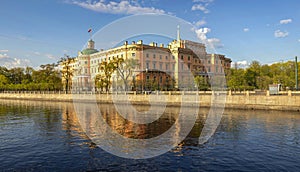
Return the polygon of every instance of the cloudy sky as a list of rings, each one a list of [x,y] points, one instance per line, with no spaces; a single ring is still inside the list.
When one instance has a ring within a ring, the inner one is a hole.
[[[114,21],[133,15],[148,13],[164,14],[180,18],[194,25],[192,29],[199,42],[207,44],[213,45],[215,53],[221,53],[231,58],[235,62],[249,62],[256,59],[262,63],[272,63],[278,61],[292,60],[296,56],[300,56],[300,4],[298,0],[274,0],[270,1],[256,0],[120,0],[109,1],[105,0],[11,0],[2,0],[0,7],[0,66],[14,67],[17,66],[38,66],[42,64],[57,62],[56,61],[65,54],[76,56],[77,52],[82,49],[89,37],[87,30],[92,27],[95,33]],[[174,28],[174,38],[176,38],[176,28]],[[97,49],[105,48],[98,44]],[[125,27],[120,29],[120,32],[124,31]],[[141,21],[139,27],[144,26]],[[134,26],[125,26],[129,29]],[[183,33],[181,38],[186,39]]]

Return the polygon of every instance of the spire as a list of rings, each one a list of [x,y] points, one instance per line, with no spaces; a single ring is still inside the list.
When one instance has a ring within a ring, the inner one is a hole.
[[[177,29],[177,41],[180,41],[181,40],[180,35],[180,26],[178,24]]]

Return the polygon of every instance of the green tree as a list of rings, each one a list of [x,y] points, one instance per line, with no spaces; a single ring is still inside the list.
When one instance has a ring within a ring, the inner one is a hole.
[[[7,86],[9,83],[9,79],[5,76],[2,74],[0,74],[0,89],[1,91],[7,88]]]
[[[132,58],[124,60],[123,58],[119,58],[121,59],[117,59],[113,62],[117,63],[117,68],[116,66],[117,71],[117,75],[120,76],[123,81],[125,87],[125,91],[128,91],[129,83],[129,76],[130,78],[133,74],[134,70],[138,65],[138,60]]]
[[[105,87],[106,92],[110,92],[109,91],[111,84],[111,79],[112,75],[118,67],[118,61],[114,60],[112,60],[108,62],[104,61],[100,63],[99,68],[101,72],[102,70],[103,74],[98,77],[101,77],[101,81],[102,81]]]
[[[196,76],[194,79],[194,81],[199,91],[200,90],[205,90],[205,91],[209,89],[209,87],[208,78],[203,76]]]
[[[9,78],[11,83],[16,84],[21,84],[24,77],[24,69],[19,67],[15,68],[10,68],[12,69],[8,70],[9,74]]]
[[[234,90],[241,90],[246,89],[247,86],[245,78],[245,70],[243,69],[231,69],[225,72],[227,73],[226,75],[227,85],[229,89]]]
[[[70,85],[73,74],[73,72],[72,68],[70,64],[74,61],[74,58],[72,58],[67,55],[64,56],[66,57],[60,58],[62,59],[58,62],[61,67],[62,67],[61,71],[61,75],[64,81],[65,93],[68,94],[68,90],[70,89]]]

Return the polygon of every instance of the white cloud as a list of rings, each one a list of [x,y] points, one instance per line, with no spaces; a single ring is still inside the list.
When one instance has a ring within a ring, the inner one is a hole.
[[[198,28],[200,29],[195,29],[195,31],[197,35],[198,39],[200,39],[200,41],[205,42],[207,41],[207,36],[205,35],[211,31],[211,29],[209,28]]]
[[[39,52],[34,52],[35,55],[41,55],[41,53]]]
[[[280,24],[287,24],[292,22],[292,19],[283,19],[285,20],[280,20]]]
[[[203,19],[201,20],[200,20],[194,23],[195,25],[199,27],[205,25],[207,22]]]
[[[208,46],[211,48],[215,48],[213,49],[218,48],[223,48],[224,46],[221,41],[220,39],[216,38],[211,38],[207,39]]]
[[[32,55],[40,57],[45,57],[49,59],[52,59],[57,60],[60,58],[54,55],[49,53],[45,53],[39,52],[35,51],[37,52],[32,52],[31,56]],[[67,52],[67,50],[63,50],[63,52]],[[28,57],[31,55],[26,55]]]
[[[277,38],[283,38],[288,36],[289,34],[287,31],[283,31],[277,30],[274,32],[274,36]]]
[[[21,67],[32,66],[32,64],[30,60],[28,59],[12,58],[8,56],[10,55],[4,54],[0,54],[0,62],[1,66],[3,66],[7,68]]]
[[[9,51],[10,50],[0,50],[0,53],[5,53]]]
[[[192,7],[192,11],[199,10],[206,14],[210,12],[207,8],[206,5],[200,4],[194,4]]]
[[[240,61],[239,61],[231,63],[231,67],[234,68],[241,68],[245,69],[245,68],[249,67],[250,63],[248,61],[244,60]]]
[[[137,2],[133,3],[132,1],[124,1],[124,0],[119,2],[109,1],[107,4],[104,0],[96,1],[93,2],[89,0],[83,1],[74,0],[69,3],[74,4],[84,8],[98,12],[104,13],[117,14],[133,14],[152,13],[163,14],[166,12],[165,11],[161,9],[157,9],[153,7],[144,7],[140,6]]]
[[[57,57],[51,54],[45,54],[46,57],[50,59],[59,59]]]
[[[215,0],[193,0],[193,2],[198,2],[207,3],[211,3]]]
[[[300,39],[298,39],[298,42],[300,42]]]
[[[249,32],[251,30],[248,28],[244,28],[243,31],[245,32]]]
[[[214,0],[193,0],[194,4],[195,3],[192,7],[191,10],[194,11],[199,10],[206,14],[210,12],[207,8]]]
[[[0,54],[0,59],[4,58],[8,58],[9,56],[6,54]]]
[[[196,34],[198,39],[203,43],[210,48],[221,48],[225,46],[222,44],[220,39],[216,38],[207,38],[207,34],[212,31],[210,30],[212,29],[204,27],[206,28],[192,29],[194,30]]]

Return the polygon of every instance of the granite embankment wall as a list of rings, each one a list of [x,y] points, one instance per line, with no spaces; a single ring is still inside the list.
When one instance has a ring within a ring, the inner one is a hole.
[[[186,92],[182,93],[178,92],[164,92],[162,96],[155,94],[156,93],[150,95],[130,93],[126,94],[117,93],[111,94],[94,94],[90,93],[82,94],[73,94],[53,93],[48,93],[50,92],[43,93],[31,92],[29,93],[17,92],[14,93],[0,93],[0,99],[32,100],[39,101],[41,100],[46,101],[50,101],[73,102],[74,100],[79,101],[87,102],[96,100],[100,103],[116,103],[116,101],[120,103],[124,102],[128,99],[131,103],[136,104],[149,104],[149,102],[160,105],[162,102],[166,102],[169,105],[177,106],[181,106],[183,101],[185,106],[197,106],[197,102],[195,101],[198,98],[201,107],[209,107],[213,101],[214,102],[218,103],[220,97],[216,96],[212,96],[212,94],[217,94],[213,92]],[[226,92],[226,99],[225,104],[226,108],[245,109],[285,110],[294,111],[300,111],[300,94],[291,91],[283,93],[280,95],[271,95],[267,92],[262,94],[258,94],[254,92],[247,92],[249,91],[240,93]],[[184,93],[184,96],[180,95]]]

